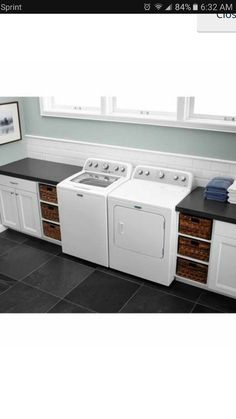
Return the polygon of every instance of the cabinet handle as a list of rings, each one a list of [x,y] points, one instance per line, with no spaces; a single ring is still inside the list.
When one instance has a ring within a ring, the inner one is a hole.
[[[18,196],[20,194],[17,193],[14,195]]]
[[[10,181],[10,183],[14,185],[18,185],[18,182],[16,182]]]
[[[83,194],[79,194],[78,192],[77,196],[79,197],[83,197]]]
[[[11,195],[14,195],[14,192],[11,192]]]
[[[139,205],[134,205],[134,208],[138,209],[142,209],[143,208]]]

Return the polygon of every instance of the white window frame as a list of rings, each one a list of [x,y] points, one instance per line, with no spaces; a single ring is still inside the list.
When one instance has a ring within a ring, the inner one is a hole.
[[[140,124],[154,125],[161,126],[195,129],[217,131],[236,133],[236,120],[225,120],[226,116],[203,115],[194,113],[194,97],[177,97],[177,109],[176,113],[168,112],[157,112],[145,110],[133,110],[121,109],[117,107],[117,97],[108,97],[102,96],[100,99],[100,108],[92,107],[84,107],[55,105],[53,97],[40,97],[40,112],[41,116],[94,120]]]

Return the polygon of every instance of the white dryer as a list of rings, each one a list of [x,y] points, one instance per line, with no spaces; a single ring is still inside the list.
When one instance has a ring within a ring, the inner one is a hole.
[[[86,160],[82,171],[69,177],[57,185],[59,211],[61,230],[62,248],[64,253],[96,263],[101,265],[108,266],[108,226],[107,197],[110,192],[118,187],[130,178],[132,170],[132,166],[127,163],[90,158]]]
[[[174,280],[176,261],[177,239],[177,214],[174,207],[192,190],[192,173],[155,167],[137,166],[130,180],[109,194],[108,201],[109,225],[109,247],[110,267],[148,280],[168,286]]]

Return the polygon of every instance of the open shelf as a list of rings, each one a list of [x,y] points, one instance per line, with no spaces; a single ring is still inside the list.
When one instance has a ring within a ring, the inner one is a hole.
[[[60,222],[53,221],[49,219],[43,218],[44,217],[41,218],[43,222],[44,221],[48,222],[52,224],[60,225]]]
[[[182,232],[178,232],[178,235],[181,236],[195,240],[202,241],[204,242],[211,243],[211,240],[209,240],[195,236],[193,236],[181,233]]]
[[[201,261],[203,260],[193,258],[188,256],[182,255],[178,253],[177,252],[177,257],[188,260],[198,263],[200,263],[204,265],[209,265],[209,262]]]

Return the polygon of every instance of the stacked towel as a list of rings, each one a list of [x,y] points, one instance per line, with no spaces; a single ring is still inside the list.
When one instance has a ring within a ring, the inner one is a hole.
[[[228,198],[228,188],[233,184],[234,180],[233,178],[227,177],[215,177],[208,183],[205,189],[204,194],[205,199],[213,200],[221,202],[226,202]]]
[[[231,204],[236,204],[236,179],[233,184],[228,188],[228,202],[233,203]]]

